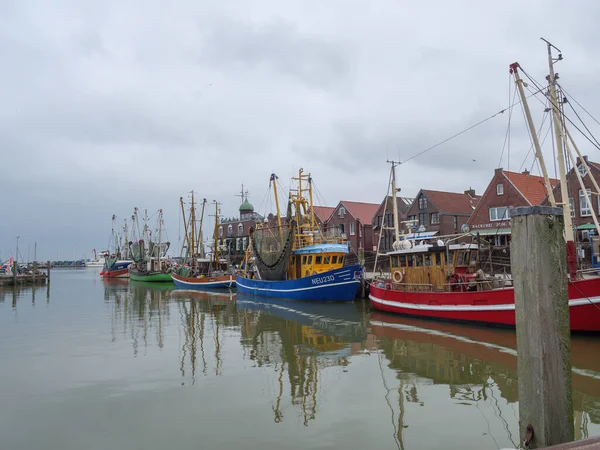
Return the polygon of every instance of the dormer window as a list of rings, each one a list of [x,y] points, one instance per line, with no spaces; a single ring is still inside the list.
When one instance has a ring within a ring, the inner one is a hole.
[[[496,186],[497,194],[498,195],[502,195],[504,194],[503,185],[504,184],[499,184]]]
[[[344,217],[346,212],[345,207],[341,206],[339,209],[338,213],[340,218],[343,218]]]
[[[419,209],[427,209],[427,198],[424,196],[422,195],[419,197],[418,204]]]
[[[585,166],[582,164],[581,163],[578,167],[578,169],[579,173],[582,178],[586,176],[587,172]]]

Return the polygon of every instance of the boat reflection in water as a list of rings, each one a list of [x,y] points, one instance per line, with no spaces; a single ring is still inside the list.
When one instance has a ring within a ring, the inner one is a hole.
[[[362,310],[364,303],[344,304],[325,304],[252,297],[227,291],[221,292],[186,291],[158,285],[112,280],[105,283],[105,301],[111,311],[112,340],[130,340],[134,357],[145,357],[134,365],[144,369],[137,375],[153,386],[190,386],[195,388],[187,394],[210,402],[224,400],[222,404],[211,404],[211,415],[219,419],[242,420],[256,410],[256,423],[275,426],[283,432],[308,425],[307,437],[336,426],[343,417],[385,433],[386,444],[393,435],[397,448],[436,448],[449,439],[458,442],[467,435],[472,448],[516,446],[520,440],[518,433],[518,395],[516,341],[514,331],[432,322]],[[573,389],[577,439],[600,431],[600,339],[575,337],[572,341]],[[177,399],[177,391],[168,391],[167,399]],[[348,430],[344,429],[334,438],[341,439]]]
[[[519,438],[510,431],[517,432],[518,393],[516,337],[514,331],[448,323],[440,323],[373,312],[370,321],[372,332],[378,337],[377,344],[388,362],[390,368],[397,371],[400,382],[400,418],[403,414],[404,401],[420,403],[417,386],[421,383],[440,385],[448,385],[450,398],[460,404],[480,407],[479,402],[490,402],[495,408],[494,420],[499,420],[513,444],[518,444]],[[600,340],[574,336],[572,340],[573,388],[576,439],[588,438],[588,423],[600,424],[600,359],[596,356],[600,350]],[[498,392],[509,408],[501,408],[499,400],[493,396]],[[398,427],[400,439],[404,423],[399,423]]]

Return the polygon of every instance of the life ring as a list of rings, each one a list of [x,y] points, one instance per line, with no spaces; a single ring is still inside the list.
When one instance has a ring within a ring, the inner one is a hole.
[[[403,279],[403,274],[400,270],[396,270],[393,274],[392,277],[395,283],[401,283]]]

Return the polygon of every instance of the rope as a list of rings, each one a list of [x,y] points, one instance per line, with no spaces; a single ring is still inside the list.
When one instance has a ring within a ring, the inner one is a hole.
[[[589,301],[591,305],[593,305],[596,309],[600,310],[600,307],[593,302],[592,302],[590,298],[586,296],[583,293],[573,281],[569,281],[569,282],[579,293],[580,294]]]
[[[600,146],[586,135],[569,117],[563,114],[563,117],[576,129],[595,147],[599,150],[600,150]],[[538,87],[539,87],[539,83],[537,83],[521,66],[521,70],[532,83]],[[549,99],[550,102],[553,107],[559,109],[557,105],[556,105]]]
[[[511,128],[512,108],[509,111],[508,123],[501,155],[499,160],[498,167],[501,167],[501,164],[505,149],[508,149],[508,154],[507,165],[509,168],[510,160],[510,132]],[[516,88],[513,94],[512,99],[511,98],[510,92],[512,84],[511,80],[511,76],[509,73],[509,104],[515,103],[514,102],[517,92]]]

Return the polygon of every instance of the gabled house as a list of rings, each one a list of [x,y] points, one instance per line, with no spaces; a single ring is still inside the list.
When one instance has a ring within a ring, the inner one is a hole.
[[[447,192],[421,189],[415,198],[407,214],[407,220],[412,220],[417,222],[417,230],[435,233],[440,236],[450,235],[460,233],[464,225],[470,217],[480,198],[472,188],[461,193]]]
[[[383,199],[372,220],[372,226],[374,234],[373,251],[376,251],[379,243],[379,253],[385,253],[391,251],[394,240],[393,207],[393,196],[388,196]],[[398,221],[402,222],[407,220],[408,212],[414,202],[414,198],[403,197],[397,196],[396,198],[398,213]],[[402,225],[398,225],[401,227],[400,231],[402,231]]]
[[[569,201],[573,226],[576,230],[576,240],[585,242],[588,241],[590,236],[595,234],[595,227],[592,215],[600,216],[600,196],[594,194],[596,190],[591,178],[592,176],[600,186],[600,163],[589,161],[587,156],[583,156],[589,168],[591,173],[587,172],[585,166],[581,163],[581,159],[577,157],[577,165],[566,174],[567,188],[569,195]],[[554,196],[557,203],[563,202],[559,181],[553,189]],[[588,204],[586,197],[579,183],[575,170],[577,170],[581,176],[585,188],[592,203]],[[549,199],[545,197],[543,205],[550,205]]]
[[[534,206],[542,204],[547,194],[543,177],[532,175],[527,171],[521,173],[506,171],[501,168],[496,168],[490,182],[467,223],[471,232],[479,234],[496,245],[505,245],[509,244],[510,226],[509,207]],[[558,180],[550,178],[550,182],[553,187],[558,184]]]
[[[234,264],[241,263],[249,243],[249,239],[250,229],[265,219],[255,211],[253,206],[248,200],[247,196],[242,198],[243,202],[239,207],[239,217],[227,218],[221,218],[217,230],[219,241],[219,246],[227,246],[227,252],[231,257]],[[212,237],[212,233],[207,233],[204,237]]]
[[[318,206],[313,206],[314,213],[315,215],[315,219],[320,228],[325,229],[327,220],[331,215],[335,209],[334,207]]]
[[[373,233],[372,220],[380,204],[346,201],[340,201],[327,220],[327,230],[335,230],[344,233],[351,247],[351,251],[357,252],[361,248],[367,251],[371,251],[373,244]]]

